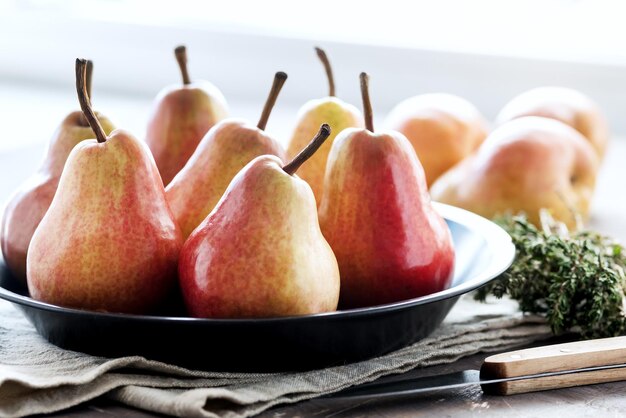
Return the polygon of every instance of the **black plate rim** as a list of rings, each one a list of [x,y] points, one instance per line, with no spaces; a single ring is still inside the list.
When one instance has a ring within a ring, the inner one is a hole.
[[[436,202],[431,202],[436,211],[446,219],[453,221],[462,225],[482,236],[494,256],[489,266],[474,278],[442,291],[419,297],[398,302],[368,307],[348,309],[309,315],[260,318],[199,318],[175,316],[159,316],[101,312],[69,308],[37,301],[29,297],[17,294],[0,286],[0,298],[16,304],[47,311],[78,315],[94,315],[102,318],[143,321],[194,322],[218,324],[236,324],[269,323],[299,321],[303,322],[329,319],[333,318],[342,319],[381,314],[406,309],[447,299],[460,296],[482,286],[495,279],[511,265],[515,256],[515,247],[508,233],[495,223],[481,216],[460,208]]]

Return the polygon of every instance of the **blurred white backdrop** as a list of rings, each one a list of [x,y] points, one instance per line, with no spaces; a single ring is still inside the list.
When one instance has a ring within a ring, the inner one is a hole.
[[[513,95],[540,85],[562,85],[576,88],[592,96],[603,107],[616,134],[626,133],[626,119],[621,115],[626,107],[626,25],[622,23],[626,5],[622,0],[416,0],[354,1],[320,0],[313,2],[235,0],[223,1],[176,0],[0,0],[0,125],[6,128],[0,138],[0,150],[45,143],[63,116],[77,106],[74,89],[74,58],[83,57],[95,60],[94,104],[121,125],[142,136],[151,100],[163,86],[179,82],[178,69],[171,50],[180,43],[188,45],[191,76],[210,80],[222,90],[230,102],[233,115],[256,119],[275,71],[284,70],[290,75],[268,129],[286,142],[297,108],[306,100],[327,94],[325,76],[312,48],[315,44],[326,48],[334,66],[339,96],[359,106],[358,73],[364,70],[371,74],[372,99],[378,120],[398,101],[415,94],[437,91],[455,93],[469,99],[490,119]]]
[[[619,0],[416,0],[409,2],[402,0],[373,1],[369,0],[320,0],[305,3],[286,0],[231,0],[227,1],[183,0],[4,0],[3,14],[18,14],[28,19],[37,19],[98,21],[119,24],[178,28],[211,29],[215,31],[353,43],[523,57],[615,64],[626,62],[626,53],[621,46],[626,30],[623,23],[624,2]]]
[[[179,44],[188,45],[190,76],[212,81],[223,91],[229,102],[232,115],[256,120],[275,71],[284,70],[290,75],[268,125],[268,131],[286,143],[299,106],[307,100],[327,94],[325,74],[312,49],[316,44],[326,49],[333,64],[339,96],[359,106],[358,72],[370,72],[373,104],[378,121],[397,102],[415,94],[438,91],[457,94],[473,102],[489,119],[513,96],[529,88],[544,85],[562,85],[579,89],[594,98],[606,112],[615,136],[626,134],[626,49],[623,45],[626,35],[626,3],[622,0],[384,0],[318,0],[314,2],[234,0],[0,0],[0,175],[0,202],[34,169],[51,135],[67,112],[78,108],[74,87],[74,61],[77,56],[94,59],[94,105],[116,123],[142,138],[153,97],[167,84],[179,83],[180,77],[172,49]],[[596,212],[620,208],[611,182],[600,181]],[[609,178],[621,175],[616,171],[604,170],[602,176]],[[620,139],[613,149],[626,148]],[[609,163],[623,154],[608,155]],[[614,160],[613,169],[621,168],[621,163]],[[616,216],[599,216],[614,221]]]

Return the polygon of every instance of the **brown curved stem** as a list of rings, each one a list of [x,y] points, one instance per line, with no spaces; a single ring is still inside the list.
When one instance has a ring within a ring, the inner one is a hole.
[[[86,73],[86,82],[85,80],[86,85],[86,89],[89,100],[91,101],[92,93],[92,85],[93,65],[93,61],[91,60],[87,60]]]
[[[303,163],[307,161],[321,146],[330,135],[331,131],[329,124],[323,124],[316,135],[306,147],[287,164],[282,168],[286,173],[293,175]]]
[[[329,96],[335,96],[335,86],[333,74],[331,65],[327,56],[324,50],[318,47],[315,47],[317,54],[323,65],[325,69],[328,81],[329,87]]]
[[[91,103],[92,91],[91,87],[92,85],[93,65],[93,61],[87,59],[86,74],[85,81],[86,85],[87,95],[90,103]],[[88,121],[84,113],[82,113],[79,122],[80,126],[86,127],[90,126]]]
[[[175,54],[181,73],[184,85],[188,85],[191,84],[190,76],[189,75],[187,65],[187,55],[185,46],[182,45],[175,48]]]
[[[360,75],[360,86],[363,104],[363,108],[365,125],[366,129],[374,133],[373,118],[373,113],[369,93],[369,77],[364,71]]]
[[[86,80],[87,74],[87,60],[77,58],[75,67],[76,71],[76,86],[79,102],[84,115],[95,134],[98,142],[102,143],[106,141],[107,137],[91,106],[87,90]]]
[[[268,97],[266,101],[260,118],[257,125],[258,129],[264,130],[272,110],[275,104],[277,98],[287,78],[287,74],[283,72],[277,72],[274,77],[273,83]]]

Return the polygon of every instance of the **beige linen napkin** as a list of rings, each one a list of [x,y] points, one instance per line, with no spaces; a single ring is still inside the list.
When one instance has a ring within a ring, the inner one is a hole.
[[[134,407],[163,414],[185,417],[246,417],[259,413],[275,405],[295,402],[334,392],[353,385],[368,382],[383,376],[407,371],[414,368],[453,362],[459,358],[477,353],[511,348],[549,337],[551,332],[540,318],[520,315],[514,302],[504,300],[487,304],[478,304],[465,297],[459,301],[444,323],[432,336],[413,345],[378,358],[358,363],[307,372],[267,374],[203,372],[189,370],[135,356],[115,359],[103,358],[60,349],[50,344],[38,335],[30,323],[9,303],[0,300],[0,417],[14,417],[62,410],[102,395]]]

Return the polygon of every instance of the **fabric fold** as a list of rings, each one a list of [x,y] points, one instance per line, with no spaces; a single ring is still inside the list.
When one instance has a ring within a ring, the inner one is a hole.
[[[59,411],[103,395],[130,406],[153,412],[180,417],[250,417],[276,405],[293,403],[339,391],[353,385],[369,382],[388,375],[402,373],[415,368],[450,363],[463,357],[482,352],[491,352],[522,346],[548,337],[552,334],[542,318],[519,314],[515,303],[506,300],[485,304],[478,304],[465,297],[455,307],[442,326],[429,337],[415,344],[371,360],[319,370],[293,373],[230,373],[197,371],[146,359],[138,356],[109,359],[61,349],[45,341],[19,312],[9,303],[0,301],[0,417],[13,417]]]

